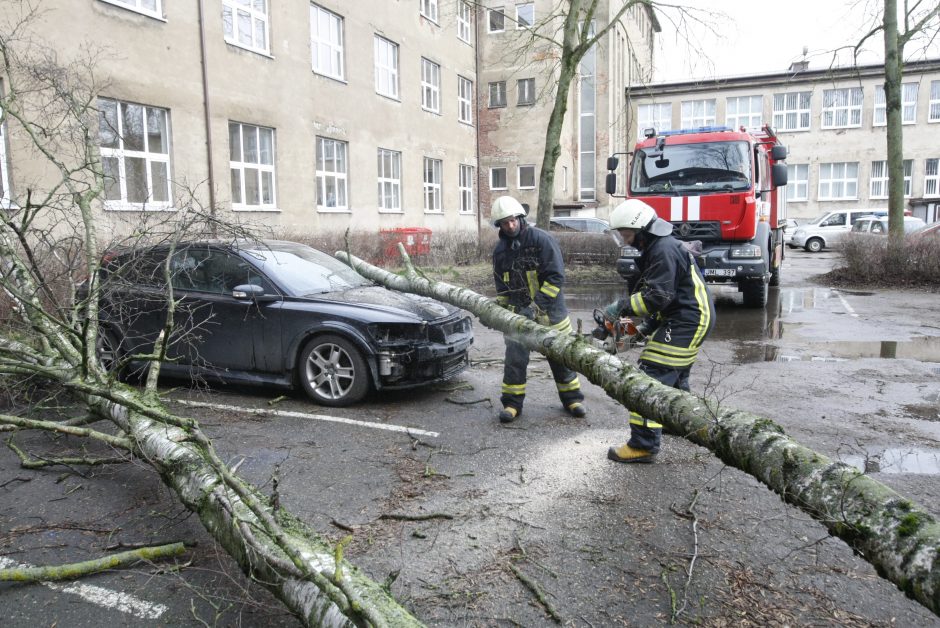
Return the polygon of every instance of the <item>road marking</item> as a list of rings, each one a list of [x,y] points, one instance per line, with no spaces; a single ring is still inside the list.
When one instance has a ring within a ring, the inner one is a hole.
[[[42,585],[53,590],[77,595],[88,602],[102,607],[114,609],[140,618],[154,620],[158,619],[168,610],[167,606],[142,600],[132,595],[93,585],[78,583],[63,584],[49,581],[41,581]],[[18,567],[29,568],[30,565],[20,563],[8,558],[0,557],[0,568],[7,568]]]
[[[406,426],[373,422],[362,421],[328,415],[312,414],[290,411],[272,410],[260,408],[249,408],[230,405],[175,399],[174,402],[189,406],[231,411],[235,412],[259,415],[265,415],[277,417],[289,417],[348,424],[375,429],[432,437],[441,436],[438,432],[428,431]]]
[[[850,316],[857,318],[858,315],[847,301],[838,290],[832,289],[830,288],[831,291],[838,296],[844,307],[846,309]]]

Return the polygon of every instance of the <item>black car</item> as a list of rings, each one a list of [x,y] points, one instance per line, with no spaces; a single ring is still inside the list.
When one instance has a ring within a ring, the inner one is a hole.
[[[158,333],[167,326],[168,278],[176,304],[172,332],[160,373],[209,380],[290,387],[298,385],[316,402],[328,406],[345,406],[361,400],[372,390],[404,388],[436,382],[455,376],[468,365],[468,351],[473,339],[471,319],[464,311],[429,298],[394,291],[374,284],[331,256],[307,246],[287,241],[184,243],[173,250],[160,246],[108,254],[101,270],[99,357],[106,367],[128,370],[153,351]]]

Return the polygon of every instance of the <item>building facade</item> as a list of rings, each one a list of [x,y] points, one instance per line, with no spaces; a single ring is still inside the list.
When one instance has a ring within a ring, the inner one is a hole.
[[[96,48],[94,74],[106,80],[99,99],[100,149],[106,185],[100,226],[118,228],[142,212],[173,212],[190,196],[236,222],[278,229],[281,234],[423,226],[435,230],[477,230],[487,219],[492,193],[510,193],[529,203],[535,198],[552,87],[551,63],[528,56],[509,63],[501,53],[509,39],[553,4],[547,0],[479,4],[460,0],[395,0],[288,2],[265,0],[42,0],[33,32],[68,63],[91,41]],[[561,214],[575,205],[592,214],[603,198],[603,161],[615,137],[625,137],[623,88],[633,80],[648,79],[655,21],[646,9],[632,12],[615,36],[598,46],[571,95],[555,199]],[[10,124],[0,129],[0,198],[15,205],[20,192],[37,180],[24,138]],[[18,1],[0,5],[0,17],[12,22],[22,9]],[[494,84],[502,81],[505,103],[494,105]],[[608,16],[623,0],[611,0],[602,16]],[[502,33],[494,27],[500,15],[505,19]]]
[[[755,127],[768,122],[789,150],[787,198],[788,216],[807,219],[833,209],[861,208],[865,209],[888,208],[886,124],[883,65],[811,70],[803,61],[791,67],[788,72],[726,78],[709,82],[679,82],[628,86],[627,97],[633,122],[630,127],[632,142],[648,128],[664,131],[702,126]],[[940,219],[940,59],[905,63],[902,90],[903,143],[906,208],[929,223]]]

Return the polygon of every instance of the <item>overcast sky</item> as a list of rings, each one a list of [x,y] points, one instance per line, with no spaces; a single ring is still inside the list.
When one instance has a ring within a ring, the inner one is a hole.
[[[702,15],[721,35],[716,35],[701,27],[692,27],[691,32],[698,50],[690,50],[671,22],[660,13],[662,30],[655,56],[654,82],[676,81],[769,72],[785,72],[792,62],[800,60],[804,46],[808,48],[808,58],[811,69],[823,69],[832,65],[833,51],[840,46],[854,45],[871,26],[872,18],[866,14],[864,5],[872,6],[872,0],[676,0],[676,4],[724,12],[725,18]],[[859,63],[875,63],[883,60],[883,36],[879,33],[867,47],[868,51],[860,56]],[[910,45],[904,50],[908,58],[918,50]],[[928,55],[934,58],[940,57],[940,51],[935,47]],[[839,64],[848,64],[850,57],[846,56]]]

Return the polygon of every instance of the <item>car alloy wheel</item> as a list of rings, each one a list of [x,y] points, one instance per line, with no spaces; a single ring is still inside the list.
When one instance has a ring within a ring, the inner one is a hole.
[[[302,385],[305,391],[313,400],[322,405],[333,406],[346,406],[361,400],[369,391],[367,366],[360,353],[350,341],[339,336],[327,335],[315,338],[309,342],[301,353],[298,369]]]
[[[114,372],[120,360],[120,342],[114,332],[105,328],[101,328],[98,333],[96,343],[96,353],[99,364],[104,371],[110,373]]]
[[[811,238],[806,244],[806,249],[808,252],[817,253],[821,251],[823,247],[823,244],[821,240],[817,238]]]

